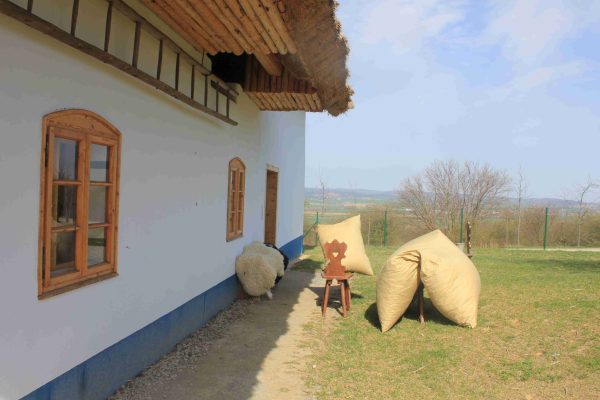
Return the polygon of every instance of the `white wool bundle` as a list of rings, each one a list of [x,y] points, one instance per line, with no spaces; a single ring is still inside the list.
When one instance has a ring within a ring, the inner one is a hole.
[[[267,246],[260,242],[256,241],[248,245],[244,249],[243,254],[248,253],[254,253],[263,255],[268,258],[268,262],[276,272],[277,276],[280,277],[284,275],[284,259],[282,254],[277,250],[273,248]]]
[[[269,293],[271,288],[275,285],[276,273],[265,256],[257,253],[245,252],[237,257],[235,267],[238,278],[247,294],[254,296],[260,296]]]

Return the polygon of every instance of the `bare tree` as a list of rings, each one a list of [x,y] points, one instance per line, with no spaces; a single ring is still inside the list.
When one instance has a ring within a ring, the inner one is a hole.
[[[577,247],[581,247],[581,229],[585,218],[588,214],[590,209],[587,203],[585,203],[585,197],[592,191],[600,186],[589,177],[586,183],[580,184],[575,187],[575,193],[577,204]]]
[[[517,216],[516,239],[516,243],[517,247],[520,247],[521,221],[522,219],[522,203],[525,196],[527,192],[527,183],[524,176],[522,166],[523,165],[519,164],[518,177],[515,188],[515,191],[517,195]]]
[[[459,212],[463,207],[468,221],[475,225],[486,213],[494,210],[507,191],[510,184],[510,179],[504,171],[495,170],[487,164],[483,165],[473,162],[465,162],[461,164],[453,160],[435,162],[429,166],[420,174],[405,180],[399,195],[402,206],[406,208],[429,229],[441,228],[449,237],[454,237],[459,225]]]

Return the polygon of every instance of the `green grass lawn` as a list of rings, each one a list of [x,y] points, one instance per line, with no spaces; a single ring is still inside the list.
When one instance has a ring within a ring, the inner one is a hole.
[[[462,328],[454,325],[434,310],[426,297],[425,301],[427,323],[421,326],[416,319],[416,312],[412,309],[390,332],[380,333],[375,302],[375,277],[359,276],[352,281],[353,308],[347,317],[315,321],[307,325],[307,336],[324,338],[322,346],[311,361],[315,367],[306,379],[321,399],[600,399],[600,253],[581,253],[526,251],[478,250],[473,260],[481,275],[482,291],[479,312],[479,325],[474,329]],[[368,248],[368,253],[377,274],[394,248]],[[310,257],[299,266],[305,269],[318,269],[322,263],[320,247],[306,251]]]

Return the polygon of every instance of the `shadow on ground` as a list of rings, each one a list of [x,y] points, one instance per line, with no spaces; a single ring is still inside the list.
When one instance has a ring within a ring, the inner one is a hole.
[[[193,367],[178,373],[172,379],[157,383],[143,398],[148,399],[175,399],[179,400],[214,399],[259,399],[300,398],[297,393],[302,393],[303,383],[298,377],[302,362],[290,363],[290,359],[300,361],[302,357],[302,346],[293,344],[302,342],[302,326],[315,310],[311,292],[307,290],[315,274],[293,268],[288,270],[284,278],[273,290],[273,300],[262,300],[248,306],[246,314],[228,324],[224,335],[211,341],[206,355],[198,357]],[[291,336],[290,326],[295,326],[294,332]],[[281,368],[272,367],[280,364]]]
[[[425,323],[433,323],[443,325],[457,325],[446,318],[434,307],[429,298],[424,297],[424,307]],[[381,325],[378,316],[376,303],[373,303],[365,310],[364,317],[372,326],[378,329],[381,329]],[[394,326],[400,323],[404,320],[409,320],[418,321],[418,309],[414,301],[402,317]]]

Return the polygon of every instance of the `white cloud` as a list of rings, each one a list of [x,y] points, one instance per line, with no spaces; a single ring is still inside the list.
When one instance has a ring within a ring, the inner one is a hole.
[[[554,82],[565,78],[580,75],[587,69],[587,64],[582,61],[572,61],[556,65],[539,67],[524,72],[513,79],[508,83],[490,92],[490,97],[494,100],[505,100],[509,98],[520,99],[532,91],[535,90],[543,89]]]
[[[513,143],[517,148],[521,149],[532,148],[537,146],[539,142],[539,137],[533,136],[520,135],[513,138]]]
[[[391,43],[395,52],[402,53],[414,50],[422,45],[425,40],[435,38],[450,27],[464,19],[463,1],[433,0],[384,0],[371,7],[363,27],[362,36],[363,42],[371,45],[386,41]]]
[[[492,18],[483,35],[483,42],[488,43],[500,43],[506,56],[518,64],[527,65],[541,64],[546,59],[560,52],[560,44],[583,30],[593,28],[600,23],[600,9],[598,0],[567,1],[555,0],[514,0],[510,1],[497,1],[492,13]]]

